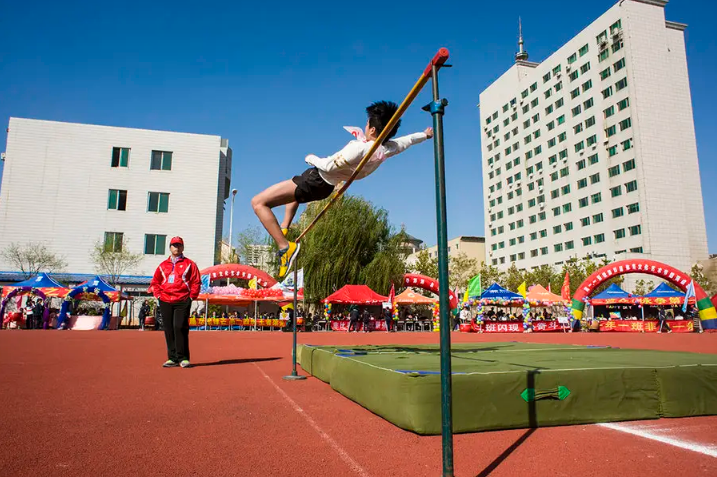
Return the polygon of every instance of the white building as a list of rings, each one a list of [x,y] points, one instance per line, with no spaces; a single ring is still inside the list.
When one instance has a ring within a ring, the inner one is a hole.
[[[459,236],[447,241],[447,249],[449,257],[456,257],[462,254],[469,259],[475,259],[479,267],[485,262],[486,258],[485,238],[474,236]],[[411,254],[407,256],[405,263],[409,269],[418,261],[418,255],[424,251],[427,253],[429,258],[433,259],[437,259],[438,255],[438,245],[431,246],[418,250],[414,250]]]
[[[247,251],[246,264],[262,270],[266,271],[274,265],[277,260],[272,253],[270,245],[255,244],[247,246]]]
[[[571,257],[604,256],[611,260],[636,256],[663,261],[684,271],[708,256],[706,233],[684,39],[685,25],[664,20],[666,0],[622,0],[540,64],[529,61],[521,39],[515,64],[480,95],[484,197],[486,208],[486,245],[489,263],[505,269],[514,261],[520,270],[546,264],[558,267]]]
[[[89,254],[98,241],[118,248],[123,242],[132,252],[145,254],[141,265],[127,275],[151,275],[160,261],[168,255],[169,238],[181,235],[185,242],[185,252],[200,268],[214,265],[222,233],[223,204],[229,193],[232,154],[227,141],[217,136],[10,118],[5,161],[0,194],[0,251],[12,243],[41,242],[66,260],[68,273],[92,273],[96,270]],[[0,259],[0,270],[12,270],[12,265]]]

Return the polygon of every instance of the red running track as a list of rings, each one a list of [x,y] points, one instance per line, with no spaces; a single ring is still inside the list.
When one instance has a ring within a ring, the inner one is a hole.
[[[192,476],[436,476],[441,472],[441,437],[421,437],[397,428],[335,392],[314,377],[300,383],[281,380],[290,370],[291,334],[276,332],[191,332],[192,361],[200,366],[189,369],[161,369],[165,357],[162,333],[129,331],[110,332],[4,331],[0,333],[0,387],[3,396],[0,414],[0,476]],[[620,424],[636,428],[641,436],[596,425],[501,431],[455,436],[455,463],[457,476],[562,476],[625,475],[636,476],[717,475],[717,416]],[[482,335],[453,333],[453,342],[517,341],[586,344],[717,353],[717,334],[558,334]],[[300,342],[319,344],[400,344],[437,343],[437,333],[315,333],[299,335]],[[644,434],[667,437],[668,443],[644,438]],[[699,452],[674,445],[685,443]]]

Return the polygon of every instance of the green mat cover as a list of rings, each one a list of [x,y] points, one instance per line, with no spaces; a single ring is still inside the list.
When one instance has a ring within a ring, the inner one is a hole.
[[[452,347],[454,433],[489,430],[717,414],[717,355],[594,347],[521,343],[485,343],[481,344],[457,344]],[[335,390],[397,426],[424,435],[432,435],[441,433],[439,351],[436,345],[405,345],[336,347],[303,345],[299,349],[298,360],[305,371],[330,385]]]

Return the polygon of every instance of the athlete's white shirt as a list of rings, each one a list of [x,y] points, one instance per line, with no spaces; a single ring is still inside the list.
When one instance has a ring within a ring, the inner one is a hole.
[[[324,159],[314,155],[307,155],[304,161],[317,168],[322,179],[333,186],[349,179],[362,159],[372,146],[375,141],[367,141],[360,128],[351,127],[344,128],[358,139],[349,142],[342,150]],[[421,132],[388,140],[375,152],[361,170],[356,179],[362,179],[374,172],[386,159],[402,152],[411,146],[425,141],[427,137],[425,133]]]

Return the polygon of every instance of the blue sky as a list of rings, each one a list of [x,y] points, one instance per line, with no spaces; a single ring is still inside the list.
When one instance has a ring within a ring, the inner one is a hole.
[[[532,60],[541,61],[616,2],[609,0],[575,1],[447,2],[404,1],[343,3],[321,1],[305,2],[2,2],[0,22],[0,123],[6,124],[10,116],[222,135],[229,139],[234,155],[233,185],[239,190],[234,210],[234,230],[258,224],[249,205],[251,197],[265,187],[304,171],[306,154],[329,155],[351,139],[341,126],[365,124],[364,108],[375,99],[402,100],[438,47],[449,47],[454,68],[441,74],[441,94],[450,101],[445,118],[449,237],[483,234],[478,94],[511,65],[517,45],[517,16],[522,15],[526,45]],[[672,0],[667,7],[667,19],[688,23],[686,35],[710,252],[717,253],[717,189],[709,184],[717,175],[717,146],[708,139],[717,127],[713,80],[717,75],[717,44],[714,33],[715,2]],[[435,199],[432,145],[426,142],[389,161],[367,179],[353,184],[351,191],[388,210],[391,221],[431,245],[435,243]],[[401,134],[423,129],[431,124],[431,116],[419,109],[430,100],[428,87],[405,115]]]

